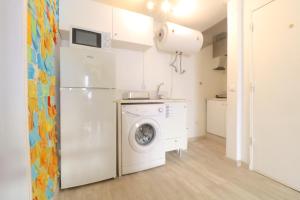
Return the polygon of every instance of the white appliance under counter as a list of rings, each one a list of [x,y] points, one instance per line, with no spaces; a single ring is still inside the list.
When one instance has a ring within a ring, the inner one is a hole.
[[[227,99],[218,98],[214,98],[212,99],[208,99],[207,102],[207,132],[213,134],[226,138],[226,117],[227,103]]]
[[[163,132],[165,144],[165,152],[176,150],[180,151],[187,149],[187,131],[186,120],[187,104],[185,99],[148,99],[144,100],[117,100],[118,107],[119,119],[120,121],[120,115],[121,105],[126,104],[147,104],[164,103],[166,111],[165,118],[162,129],[163,129]],[[119,138],[121,133],[120,127],[118,127],[119,133]]]

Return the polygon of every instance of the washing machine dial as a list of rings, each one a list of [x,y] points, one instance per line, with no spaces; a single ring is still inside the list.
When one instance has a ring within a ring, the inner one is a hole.
[[[163,108],[159,108],[158,110],[160,113],[163,112]]]

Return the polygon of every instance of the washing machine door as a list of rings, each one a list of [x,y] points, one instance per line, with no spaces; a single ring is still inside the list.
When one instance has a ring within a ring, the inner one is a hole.
[[[157,143],[160,139],[160,134],[161,136],[159,124],[155,121],[151,119],[144,119],[137,121],[132,127],[129,136],[129,142],[131,146],[135,151],[140,152],[146,152],[151,150]]]

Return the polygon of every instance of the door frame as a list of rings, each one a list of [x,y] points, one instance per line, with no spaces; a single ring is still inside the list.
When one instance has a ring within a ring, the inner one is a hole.
[[[254,103],[255,83],[254,71],[253,54],[253,49],[254,51],[253,44],[253,37],[254,31],[253,33],[254,27],[253,16],[256,11],[258,11],[271,3],[275,2],[277,0],[268,0],[270,1],[266,2],[260,6],[251,10],[251,27],[250,31],[251,31],[249,43],[250,48],[249,55],[248,55],[250,59],[249,68],[250,91],[249,98],[249,141],[250,139],[249,146],[249,169],[254,171],[254,147],[255,139],[254,120],[254,107],[255,101]]]

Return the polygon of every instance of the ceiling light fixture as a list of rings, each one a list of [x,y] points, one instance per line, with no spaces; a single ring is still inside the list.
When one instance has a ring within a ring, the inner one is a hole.
[[[153,10],[154,8],[154,2],[153,1],[149,1],[148,0],[147,5],[148,10]]]
[[[171,9],[171,5],[168,0],[164,0],[161,5],[161,8],[163,12],[168,13]]]
[[[172,10],[172,11],[175,16],[179,16],[180,17],[185,16],[194,11],[196,7],[196,0],[181,0]]]

